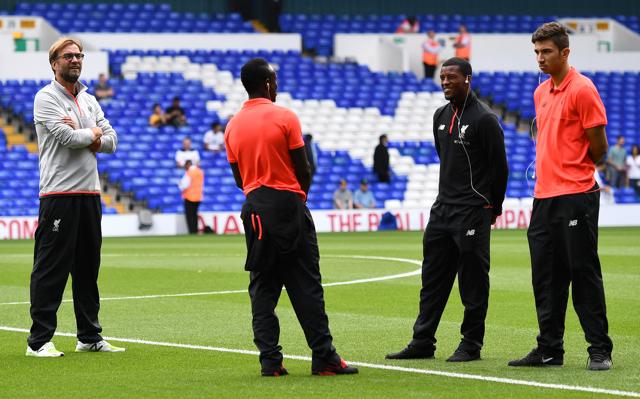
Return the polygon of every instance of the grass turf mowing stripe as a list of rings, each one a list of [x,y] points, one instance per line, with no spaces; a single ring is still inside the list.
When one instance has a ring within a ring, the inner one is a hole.
[[[247,293],[246,289],[241,290],[212,291],[204,292],[185,293],[169,294],[159,294],[135,296],[111,297],[100,298],[101,301],[124,300],[183,297],[217,295]],[[358,284],[383,281],[413,276],[421,274],[421,268],[415,271],[404,273],[370,278],[321,284],[325,287]],[[421,265],[420,261],[412,259],[389,257],[369,256],[335,255],[330,257],[349,259],[358,259],[381,260]],[[0,305],[29,305],[30,301],[19,301],[15,302],[10,302],[0,303]],[[72,299],[66,299],[61,302],[67,303],[72,302]]]
[[[353,361],[348,362],[352,365],[367,368],[437,376],[497,383],[551,389],[556,390],[593,393],[604,394],[616,396],[640,398],[640,393],[631,391],[616,390],[572,385],[545,383],[534,381],[461,373],[439,371],[435,370],[412,368],[388,365]],[[238,349],[166,342],[153,341],[134,338],[104,337],[105,340],[154,346],[230,353],[248,355],[258,356],[259,352],[251,350]],[[0,326],[0,331],[14,332],[19,333],[29,333],[29,329],[18,328],[6,326]],[[287,359],[306,361],[311,361],[311,358],[307,356],[291,355],[283,355]],[[55,336],[74,337],[77,335],[72,333],[56,332]]]

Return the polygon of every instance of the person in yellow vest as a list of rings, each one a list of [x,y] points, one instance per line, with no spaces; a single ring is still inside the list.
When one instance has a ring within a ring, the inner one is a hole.
[[[455,37],[455,41],[453,46],[456,50],[455,51],[455,56],[469,61],[471,52],[471,37],[467,30],[466,25],[460,25],[459,30],[459,35]]]
[[[185,215],[189,234],[196,234],[198,231],[198,209],[202,200],[203,194],[204,176],[204,172],[200,169],[198,165],[194,165],[191,160],[187,160],[184,165],[185,173],[179,183],[179,187],[182,192],[182,197],[184,200]]]
[[[433,30],[429,30],[427,34],[427,39],[423,42],[422,46],[423,54],[423,62],[424,68],[425,78],[434,78],[435,72],[438,62],[438,55],[442,49],[441,45],[435,38],[435,33]]]

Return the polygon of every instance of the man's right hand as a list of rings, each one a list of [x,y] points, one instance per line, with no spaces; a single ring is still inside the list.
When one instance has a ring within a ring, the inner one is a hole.
[[[93,140],[94,142],[100,138],[102,137],[103,133],[102,129],[99,127],[93,127],[91,129],[93,133]]]
[[[77,126],[73,120],[70,116],[65,116],[62,118],[62,122],[67,125],[71,127],[73,130],[77,129]]]

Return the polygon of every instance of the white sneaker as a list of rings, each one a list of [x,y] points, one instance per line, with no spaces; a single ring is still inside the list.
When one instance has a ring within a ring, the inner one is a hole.
[[[125,348],[115,346],[111,344],[104,340],[94,343],[90,343],[86,344],[78,341],[75,352],[124,352]]]
[[[35,357],[60,357],[65,356],[63,352],[57,350],[52,342],[47,342],[41,347],[36,351],[35,351],[28,346],[26,352],[26,356]]]

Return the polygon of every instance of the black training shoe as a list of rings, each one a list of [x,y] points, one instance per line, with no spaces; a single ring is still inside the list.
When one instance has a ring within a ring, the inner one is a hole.
[[[480,350],[478,349],[474,350],[470,350],[461,348],[459,348],[445,361],[450,362],[467,362],[475,360],[480,360]]]
[[[341,358],[339,364],[331,364],[321,369],[312,370],[312,375],[325,376],[343,375],[354,374],[358,374],[359,370],[356,367],[348,366],[346,362]]]
[[[521,359],[513,360],[508,363],[509,366],[518,367],[532,367],[555,366],[563,366],[563,358],[561,355],[560,357],[550,356],[542,353],[538,348],[534,348],[528,355]]]
[[[430,359],[434,358],[435,348],[430,348],[426,349],[417,347],[412,345],[408,345],[407,347],[400,351],[395,353],[386,354],[385,359],[401,360],[402,359]]]
[[[589,357],[587,367],[588,370],[597,371],[605,371],[610,369],[612,365],[612,360],[610,355],[606,353],[592,353]]]
[[[280,366],[274,369],[264,369],[264,367],[261,371],[261,375],[265,377],[278,377],[286,375],[288,375],[288,372],[282,363]]]

